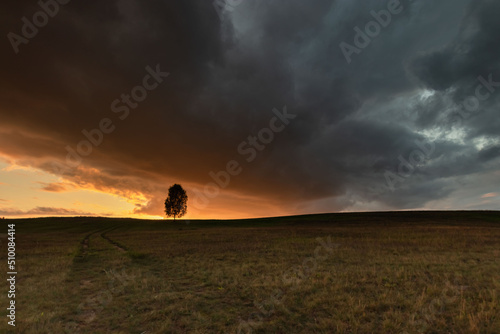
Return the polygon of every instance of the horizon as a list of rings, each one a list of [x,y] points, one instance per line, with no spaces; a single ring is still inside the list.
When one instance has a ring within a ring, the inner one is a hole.
[[[274,216],[251,217],[243,218],[229,218],[225,219],[213,218],[191,219],[182,217],[175,220],[184,223],[192,221],[223,221],[258,220],[288,218],[298,218],[310,216],[350,215],[365,214],[379,214],[420,213],[445,213],[449,214],[454,213],[500,213],[500,210],[489,210],[486,209],[482,210],[408,210],[386,211],[355,211],[333,212],[322,212],[298,214],[294,215]],[[23,217],[0,217],[0,219],[12,220],[35,219],[66,218],[82,218],[105,219],[126,219],[139,220],[162,221],[170,221],[174,222],[174,219],[170,217],[148,218],[140,217],[141,218],[122,216],[69,216],[62,215],[60,216],[45,216]]]
[[[447,0],[437,3],[403,0],[370,3],[322,0],[307,4],[297,0],[280,3],[239,1],[169,2],[114,1],[107,3],[86,4],[54,2],[9,3],[3,15],[4,51],[0,56],[3,106],[0,111],[0,217],[77,216],[85,215],[153,219],[165,219],[164,204],[170,185],[181,184],[188,196],[186,219],[244,219],[335,212],[356,212],[416,210],[500,210],[500,141],[498,111],[500,104],[500,50],[497,46],[499,3],[494,1]]]

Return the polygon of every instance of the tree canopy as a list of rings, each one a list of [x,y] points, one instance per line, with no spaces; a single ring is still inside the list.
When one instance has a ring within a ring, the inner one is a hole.
[[[165,212],[168,217],[174,217],[174,222],[177,217],[183,217],[187,212],[187,203],[188,197],[185,191],[180,184],[175,184],[169,188],[168,192],[168,196],[165,201]]]

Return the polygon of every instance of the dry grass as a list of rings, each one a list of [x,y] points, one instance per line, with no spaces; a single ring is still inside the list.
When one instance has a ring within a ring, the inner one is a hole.
[[[500,333],[500,217],[498,213],[464,212],[460,213],[402,213],[326,215],[232,222],[209,222],[193,221],[188,225],[178,222],[71,218],[17,221],[18,275],[16,302],[18,306],[16,333],[351,333]],[[0,332],[9,333],[3,311]],[[330,238],[330,249],[322,248],[319,238],[325,243]],[[0,303],[7,305],[6,294],[1,294]],[[81,243],[88,235],[88,247]]]

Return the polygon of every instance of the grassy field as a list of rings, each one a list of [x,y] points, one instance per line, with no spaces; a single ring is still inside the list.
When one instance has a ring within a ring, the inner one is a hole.
[[[500,212],[399,212],[315,215],[234,221],[159,221],[95,218],[57,218],[2,220],[2,233],[6,233],[8,223],[16,223],[17,278],[15,331],[7,325],[8,287],[5,279],[0,300],[3,319],[0,323],[0,333],[358,333],[500,333]],[[7,246],[3,238],[0,258],[6,278]]]

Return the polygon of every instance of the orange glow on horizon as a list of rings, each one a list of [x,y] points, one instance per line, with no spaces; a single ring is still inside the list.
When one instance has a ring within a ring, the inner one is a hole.
[[[136,191],[119,190],[105,187],[96,188],[92,183],[84,183],[78,184],[38,169],[17,164],[0,159],[0,216],[12,218],[59,217],[82,216],[168,220],[172,219],[165,216],[162,207],[158,207],[152,212],[148,213],[134,212],[137,208],[146,207],[152,199],[146,195]],[[273,216],[275,212],[265,207],[255,215],[250,215],[245,212],[248,208],[242,204],[235,204],[231,207],[210,206],[202,209],[194,207],[191,196],[191,206],[188,198],[188,212],[185,217],[177,218],[181,220],[203,220],[220,219],[224,220],[256,218]],[[249,203],[243,199],[242,203]],[[98,169],[92,172],[99,173]]]

